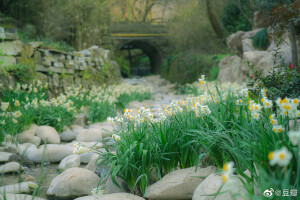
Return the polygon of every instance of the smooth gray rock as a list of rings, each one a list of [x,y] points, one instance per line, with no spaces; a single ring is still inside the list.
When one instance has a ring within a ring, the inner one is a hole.
[[[36,129],[35,134],[37,137],[41,138],[41,139],[44,143],[51,144],[59,144],[60,142],[60,138],[57,132],[53,127],[47,126],[41,126]]]
[[[42,161],[47,162],[55,163],[59,162],[69,155],[73,154],[73,146],[54,144],[49,144],[47,145],[42,145],[37,149],[31,149],[29,153],[28,154],[28,158],[34,162],[35,163],[41,163]]]
[[[7,162],[9,160],[9,156],[13,155],[12,154],[7,152],[0,152],[0,162]]]
[[[198,168],[195,173],[195,167],[184,169],[176,170],[166,175],[159,181],[148,187],[146,191],[145,197],[149,199],[166,200],[188,200],[192,198],[194,192],[197,187],[204,179],[203,177],[206,177],[215,172],[217,168],[210,166],[206,168]]]
[[[56,198],[73,198],[82,196],[86,195],[90,195],[92,190],[97,187],[98,183],[100,179],[96,174],[86,169],[78,168],[69,168],[53,179],[49,188],[47,191],[47,196],[52,196]]]
[[[0,187],[0,193],[4,193],[17,194],[28,194],[34,190],[34,189],[38,187],[39,186],[35,183],[31,182],[22,182],[17,184],[4,186]]]
[[[80,165],[80,156],[75,154],[73,155],[68,156],[61,161],[58,167],[58,170],[65,170],[69,168],[75,167],[79,167]]]
[[[20,171],[22,171],[20,172],[24,171],[24,169],[19,163],[15,162],[10,162],[5,164],[1,166],[0,167],[0,174],[11,173],[16,173]]]

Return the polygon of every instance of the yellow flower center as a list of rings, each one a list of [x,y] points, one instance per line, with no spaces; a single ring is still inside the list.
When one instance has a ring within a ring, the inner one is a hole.
[[[279,159],[282,160],[286,157],[285,156],[284,153],[280,153],[279,155]]]
[[[261,98],[261,102],[264,102],[264,100],[265,99]]]
[[[271,124],[275,124],[275,121],[273,120],[271,120]]]
[[[223,170],[226,171],[228,171],[228,164],[224,164],[223,166]]]
[[[227,176],[226,175],[222,175],[222,181],[225,182],[227,181]]]
[[[257,110],[258,110],[258,106],[255,106],[254,109]]]
[[[280,100],[279,103],[282,104],[283,102],[283,100]]]
[[[275,128],[272,129],[275,133],[277,129]]]
[[[283,108],[287,109],[285,110],[290,110],[291,107],[289,105],[284,105]]]
[[[287,103],[287,99],[285,97],[283,100],[284,103]]]
[[[271,151],[268,155],[268,159],[271,160],[273,159],[274,155],[273,151],[272,153]]]
[[[270,120],[273,118],[271,114],[269,117]]]
[[[265,106],[269,106],[269,103],[268,102],[264,103],[267,105]]]
[[[294,104],[298,104],[298,100],[296,99],[294,99],[293,102]]]
[[[283,131],[282,130],[280,127],[278,130],[279,133]]]

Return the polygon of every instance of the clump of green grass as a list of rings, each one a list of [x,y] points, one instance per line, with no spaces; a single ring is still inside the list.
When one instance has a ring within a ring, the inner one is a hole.
[[[262,50],[266,50],[269,46],[268,31],[265,27],[265,29],[263,29],[255,34],[252,39],[252,45],[256,48]]]

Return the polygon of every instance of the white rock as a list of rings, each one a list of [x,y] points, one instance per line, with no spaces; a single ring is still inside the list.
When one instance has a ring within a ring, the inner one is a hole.
[[[71,155],[69,156],[68,156],[61,161],[58,167],[58,170],[63,170],[74,167],[79,167],[80,165],[80,156],[78,155]]]
[[[66,157],[72,154],[73,154],[73,147],[65,145],[51,144],[47,144],[49,145],[42,145],[37,149],[31,149],[27,156],[31,160],[35,163],[41,163],[43,159],[44,161],[45,162],[49,162],[54,163],[59,162]]]
[[[237,55],[240,57],[242,57],[243,53],[242,37],[245,33],[246,32],[239,31],[233,34],[228,37],[227,36],[226,42],[227,46]]]
[[[193,195],[193,196],[192,200],[233,200],[231,199],[240,200],[247,200],[246,193],[245,189],[242,187],[241,183],[238,178],[234,177],[232,178],[232,182],[230,183],[226,183],[220,191],[220,192],[226,192],[224,193],[220,194],[216,197],[211,195],[217,193],[223,183],[222,180],[221,176],[213,174],[212,174],[206,178],[196,189]]]
[[[99,156],[98,154],[93,154],[91,158],[86,167],[86,169],[91,170],[89,171],[95,172],[97,168],[97,164]]]
[[[116,193],[112,194],[107,194],[96,196],[89,196],[77,198],[74,200],[145,200],[144,198],[134,195],[127,193]]]
[[[145,197],[149,199],[169,200],[173,200],[175,199],[179,200],[183,199],[183,200],[187,199],[188,200],[192,198],[194,191],[197,187],[204,179],[198,177],[206,177],[215,172],[216,171],[216,167],[211,166],[206,168],[198,168],[196,173],[195,171],[195,167],[184,169],[177,170],[170,173],[165,176],[159,181],[150,186],[146,191]]]
[[[102,133],[100,129],[92,128],[91,129],[87,129],[81,132],[77,135],[76,140],[80,142],[95,142],[102,139]]]
[[[69,168],[53,179],[47,193],[48,196],[53,196],[57,198],[71,198],[78,197],[86,195],[90,195],[92,190],[97,187],[98,183],[100,179],[96,174],[86,169],[78,168]]]
[[[60,138],[57,132],[53,127],[47,126],[41,126],[37,128],[35,132],[36,136],[38,136],[44,143],[51,144],[59,144],[60,142]]]
[[[62,132],[60,135],[60,137],[61,141],[68,142],[75,140],[77,135],[78,135],[79,131],[76,131],[69,130]]]
[[[0,174],[11,173],[22,171],[24,171],[24,169],[19,163],[15,162],[10,162],[5,164],[1,166],[0,167]]]
[[[86,164],[88,164],[92,158],[93,157],[95,157],[100,156],[94,151],[90,152],[88,152],[80,154],[80,162]]]
[[[37,148],[34,144],[30,143],[22,143],[24,144],[20,144],[19,147],[19,153],[20,155],[24,155],[29,156],[27,155],[31,152],[29,151],[33,151],[37,149]]]
[[[231,57],[226,57],[220,60],[219,67],[220,71],[218,75],[218,82],[222,83],[227,82],[232,82],[241,83],[247,80],[247,77],[242,70],[242,60],[240,57],[236,56],[229,56]]]
[[[0,152],[0,162],[6,162],[10,159],[8,158],[13,154],[5,152]]]
[[[248,66],[247,62],[254,66],[254,69],[260,72],[265,76],[268,72],[270,72],[273,67],[274,57],[273,53],[272,52],[264,51],[251,51],[249,52],[245,52],[243,58],[243,67],[241,68],[248,68]]]
[[[19,194],[26,193],[27,194],[31,192],[36,188],[39,186],[36,183],[32,182],[22,182],[17,184],[4,186],[0,187],[0,193],[6,193],[15,194]]]

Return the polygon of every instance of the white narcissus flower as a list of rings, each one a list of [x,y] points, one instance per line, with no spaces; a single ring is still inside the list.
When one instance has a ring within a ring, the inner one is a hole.
[[[112,137],[114,140],[118,141],[122,138],[121,137],[115,134],[113,134]]]
[[[266,99],[263,101],[264,108],[272,108],[273,104],[274,103],[270,100]]]
[[[298,131],[290,131],[288,134],[288,136],[290,140],[293,145],[297,145],[300,144],[300,130]]]
[[[288,150],[285,146],[280,149],[269,153],[268,158],[270,161],[270,165],[273,166],[277,164],[282,167],[285,167],[289,165],[290,161],[292,158],[292,153],[288,151]]]

